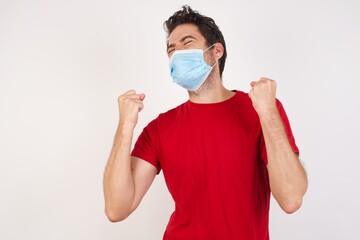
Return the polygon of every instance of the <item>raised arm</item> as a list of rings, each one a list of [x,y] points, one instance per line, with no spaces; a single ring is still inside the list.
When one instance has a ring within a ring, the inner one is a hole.
[[[156,176],[157,171],[155,167],[149,163],[141,159],[130,156],[133,134],[134,129],[137,123],[138,117],[138,113],[144,108],[143,101],[146,95],[142,94],[136,94],[135,90],[130,90],[119,97],[118,99],[120,118],[112,149],[104,174],[104,179],[103,183],[105,202],[105,212],[109,220],[113,222],[121,221],[130,215],[137,207]]]
[[[302,203],[302,199],[307,189],[307,177],[304,169],[298,158],[297,154],[293,151],[288,139],[282,120],[276,105],[276,82],[266,78],[261,78],[260,81],[251,83],[252,89],[249,94],[252,101],[253,105],[259,116],[265,141],[268,160],[268,164],[267,166],[269,175],[270,187],[273,195],[282,209],[287,213],[292,213],[299,209]]]

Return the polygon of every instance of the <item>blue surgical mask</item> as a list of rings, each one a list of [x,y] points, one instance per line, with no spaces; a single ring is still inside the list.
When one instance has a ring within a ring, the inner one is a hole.
[[[170,59],[169,66],[170,64],[170,73],[173,81],[182,87],[190,91],[196,91],[205,81],[216,63],[212,66],[210,66],[205,62],[204,58],[203,53],[213,46],[213,45],[208,48],[204,50],[200,49],[196,49],[178,50],[173,53]]]

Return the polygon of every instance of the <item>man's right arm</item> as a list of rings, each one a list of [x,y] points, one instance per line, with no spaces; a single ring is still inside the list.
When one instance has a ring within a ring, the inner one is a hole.
[[[136,94],[134,90],[130,90],[118,98],[120,118],[119,123],[111,153],[104,173],[104,185],[105,207],[105,212],[110,221],[115,222],[123,220],[131,214],[137,207],[156,176],[157,170],[153,165],[141,159],[130,156],[133,135],[133,131],[136,125],[138,118],[138,113],[142,110],[143,106],[144,94]]]

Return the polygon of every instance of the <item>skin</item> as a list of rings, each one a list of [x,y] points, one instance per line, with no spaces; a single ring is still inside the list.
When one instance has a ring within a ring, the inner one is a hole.
[[[118,97],[119,115],[119,123],[113,146],[104,174],[105,212],[110,221],[115,222],[125,219],[136,209],[155,178],[157,170],[153,165],[141,159],[130,156],[133,132],[138,120],[139,113],[144,107],[145,94],[130,90]],[[276,106],[276,81],[266,78],[261,78],[260,80],[251,82],[251,88],[249,95],[252,101],[254,108],[258,114],[263,131],[268,157],[268,168],[271,190],[274,197],[285,212],[292,213],[301,207],[302,200],[307,188],[307,180],[305,171],[296,154],[292,151],[280,116]],[[232,97],[235,93],[225,88],[221,80],[218,64],[216,64],[204,84],[196,91],[189,91],[189,100],[196,103],[214,103],[224,101]],[[205,38],[201,34],[196,26],[191,24],[182,24],[175,28],[168,38],[167,54],[170,59],[174,51],[186,49],[208,49]],[[224,50],[222,44],[216,42],[213,47],[204,53],[205,62],[212,66],[222,57]]]

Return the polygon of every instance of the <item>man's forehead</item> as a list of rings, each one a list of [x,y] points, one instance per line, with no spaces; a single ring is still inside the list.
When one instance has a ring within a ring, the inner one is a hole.
[[[197,39],[202,36],[197,26],[193,24],[181,24],[174,29],[169,36],[168,40],[168,44],[170,45],[182,40],[183,38],[188,36]]]

